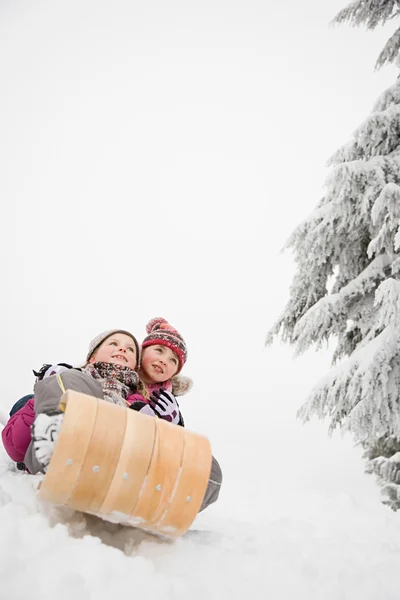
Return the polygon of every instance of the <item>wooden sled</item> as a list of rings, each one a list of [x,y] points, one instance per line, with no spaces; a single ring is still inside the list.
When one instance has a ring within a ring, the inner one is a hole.
[[[204,497],[211,469],[211,447],[207,438],[162,420],[68,389],[61,399],[60,407],[65,405],[65,416],[49,467],[39,489],[38,496],[45,501],[96,515],[110,521],[141,528],[153,533],[176,537],[185,533],[197,515]]]

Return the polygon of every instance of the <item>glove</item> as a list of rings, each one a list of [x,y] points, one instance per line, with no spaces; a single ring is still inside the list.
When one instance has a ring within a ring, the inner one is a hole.
[[[146,414],[153,417],[157,417],[154,411],[148,403],[139,401],[135,401],[128,407],[133,410],[134,410],[143,414]]]
[[[65,414],[58,412],[54,412],[51,414],[40,413],[36,418],[32,426],[32,438],[34,451],[38,461],[42,466],[43,472],[46,473],[49,464],[57,441],[63,420]]]
[[[68,369],[74,368],[73,366],[66,363],[59,363],[54,365],[50,364],[44,364],[39,371],[32,370],[36,378],[36,382],[40,381],[45,378],[53,375],[58,374]]]
[[[178,424],[180,420],[180,415],[179,406],[175,397],[172,393],[166,391],[161,388],[159,391],[153,392],[150,398],[150,406],[157,416],[173,424]]]

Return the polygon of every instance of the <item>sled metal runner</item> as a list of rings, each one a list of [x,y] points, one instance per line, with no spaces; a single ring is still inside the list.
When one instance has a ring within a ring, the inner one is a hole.
[[[186,532],[198,513],[206,490],[211,468],[211,447],[207,438],[176,425],[72,390],[66,390],[59,406],[65,406],[64,421],[47,472],[40,486],[38,496],[45,501],[96,515],[110,521],[141,528],[152,533],[174,537],[178,537]]]

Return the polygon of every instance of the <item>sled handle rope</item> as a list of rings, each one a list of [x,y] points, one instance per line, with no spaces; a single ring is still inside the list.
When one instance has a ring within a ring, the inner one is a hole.
[[[110,521],[141,528],[152,533],[173,537],[178,537],[186,532],[198,513],[206,490],[211,468],[211,448],[208,438],[176,425],[72,390],[67,390],[63,395],[60,402],[65,411],[64,419],[49,467],[39,489],[38,496],[45,501],[96,515]]]

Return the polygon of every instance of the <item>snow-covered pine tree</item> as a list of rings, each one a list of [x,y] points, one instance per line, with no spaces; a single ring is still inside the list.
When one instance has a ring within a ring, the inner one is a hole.
[[[289,300],[282,314],[267,336],[268,344],[278,335],[285,341],[294,344],[298,354],[314,344],[317,348],[329,340],[336,340],[332,369],[317,383],[299,413],[301,419],[307,422],[313,415],[330,420],[330,431],[337,427],[349,430],[364,448],[368,471],[378,475],[386,503],[396,510],[400,506],[400,77],[394,85],[383,93],[376,103],[370,115],[355,132],[349,143],[337,151],[329,162],[330,170],[325,186],[327,191],[311,215],[293,232],[286,246],[292,249],[297,269],[290,290]]]
[[[373,30],[379,25],[383,25],[388,21],[400,15],[400,0],[356,0],[350,4],[339,12],[334,19],[333,24],[347,22],[356,26],[363,24],[368,29]],[[391,36],[378,57],[375,68],[379,68],[387,63],[393,63],[398,56],[400,47],[400,27]]]

